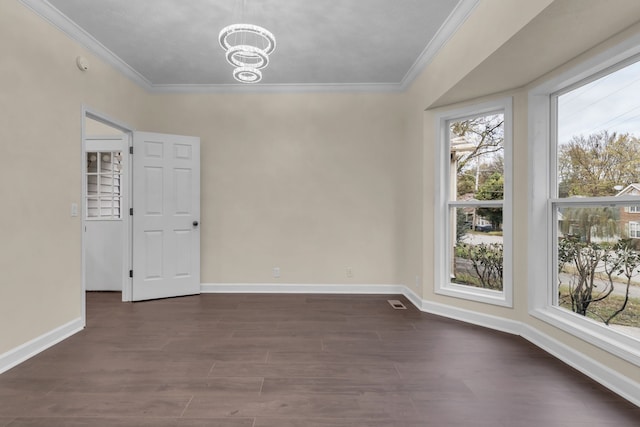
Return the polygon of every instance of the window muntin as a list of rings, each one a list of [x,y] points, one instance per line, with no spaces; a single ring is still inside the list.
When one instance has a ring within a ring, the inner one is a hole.
[[[556,141],[550,162],[556,166],[549,206],[552,222],[552,248],[553,288],[551,294],[551,305],[576,316],[576,321],[586,319],[633,338],[640,339],[640,287],[633,285],[640,277],[640,246],[635,239],[640,238],[636,213],[640,211],[637,204],[631,204],[639,197],[640,177],[640,63],[635,62],[592,80],[586,84],[561,91],[551,97],[556,125],[555,133],[551,139]]]
[[[87,176],[86,213],[88,220],[106,220],[121,219],[122,193],[121,183],[122,181],[122,153],[119,151],[95,151],[86,153],[86,157],[87,167],[86,172]]]

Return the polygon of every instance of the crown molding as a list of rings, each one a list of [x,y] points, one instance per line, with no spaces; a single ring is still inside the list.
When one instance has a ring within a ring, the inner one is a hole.
[[[400,84],[394,83],[358,83],[336,84],[267,84],[260,83],[255,85],[245,84],[195,84],[191,85],[187,84],[155,84],[150,87],[150,92],[155,93],[287,93],[332,92],[356,92],[361,93],[366,92],[377,93],[400,92],[401,88]]]
[[[401,91],[406,90],[433,59],[439,51],[449,40],[468,18],[479,3],[479,0],[462,0],[454,9],[439,29],[436,34],[425,48],[406,74],[399,85]]]
[[[71,20],[47,0],[19,0],[19,2],[107,63],[111,65],[136,84],[150,93],[297,93],[320,92],[359,92],[385,93],[400,92],[405,91],[415,79],[433,59],[437,53],[465,21],[478,4],[480,0],[461,0],[411,67],[400,83],[356,83],[334,84],[259,84],[255,85],[237,84],[153,84],[141,74],[83,29]]]
[[[68,36],[72,39],[106,62],[111,65],[136,84],[144,89],[151,91],[153,86],[151,82],[131,67],[119,57],[96,39],[80,27],[46,0],[19,0],[19,2]]]

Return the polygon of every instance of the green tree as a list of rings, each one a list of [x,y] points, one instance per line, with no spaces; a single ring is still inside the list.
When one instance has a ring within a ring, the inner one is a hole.
[[[467,232],[470,228],[469,224],[466,221],[466,216],[464,212],[463,208],[457,208],[456,211],[456,243],[462,242]]]
[[[640,140],[628,134],[620,134],[603,131],[587,136],[575,136],[567,143],[559,146],[558,163],[559,193],[560,197],[580,196],[591,197],[616,195],[618,186],[626,186],[632,183],[640,182]]]
[[[498,172],[493,172],[483,183],[478,189],[476,196],[476,200],[504,200],[504,177],[502,173]],[[503,213],[501,208],[478,208],[477,213],[491,222],[494,230],[497,230],[501,228]]]
[[[457,193],[459,196],[467,194],[474,193],[475,189],[475,176],[469,173],[464,174],[459,174],[457,178]]]

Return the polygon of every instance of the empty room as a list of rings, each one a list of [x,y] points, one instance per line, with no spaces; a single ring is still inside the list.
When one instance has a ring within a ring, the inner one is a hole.
[[[0,233],[0,426],[419,427],[640,426],[640,3],[636,0],[108,0],[0,0],[0,149],[3,214]]]

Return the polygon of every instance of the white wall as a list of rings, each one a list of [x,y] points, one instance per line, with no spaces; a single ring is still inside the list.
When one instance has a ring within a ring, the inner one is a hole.
[[[3,207],[0,214],[0,356],[59,327],[81,318],[81,219],[70,215],[70,205],[81,201],[81,129],[83,104],[110,116],[135,125],[146,101],[145,93],[111,67],[106,65],[15,0],[2,0],[0,4],[0,136],[0,195]],[[83,73],[76,67],[75,58],[79,55],[88,57],[91,69]]]
[[[146,127],[155,131],[195,135],[201,137],[202,203],[202,282],[207,283],[384,284],[398,283],[398,275],[396,215],[398,174],[400,170],[398,145],[402,139],[400,96],[392,94],[320,94],[212,95],[157,95],[148,113]],[[272,278],[272,267],[281,268],[281,279]],[[347,277],[346,268],[352,268],[353,277]]]

